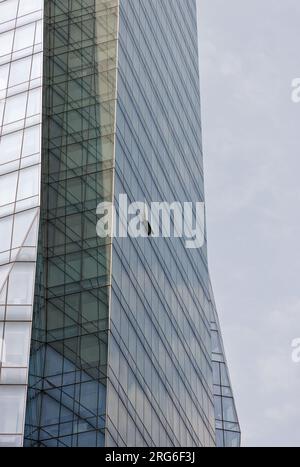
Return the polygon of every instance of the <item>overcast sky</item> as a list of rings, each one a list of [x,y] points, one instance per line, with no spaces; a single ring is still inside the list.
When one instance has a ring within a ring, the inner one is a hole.
[[[291,101],[291,80],[300,76],[300,0],[198,0],[200,29],[200,61],[208,232],[210,268],[236,400],[245,446],[300,446],[300,364],[293,363],[291,341],[300,335],[300,106]]]

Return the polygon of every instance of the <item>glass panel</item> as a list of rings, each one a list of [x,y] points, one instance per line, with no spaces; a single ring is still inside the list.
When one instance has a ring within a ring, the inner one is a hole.
[[[21,433],[24,413],[25,395],[26,388],[21,386],[0,386],[0,411],[1,415],[0,420],[0,433],[2,434]]]
[[[218,333],[217,331],[212,331],[212,352],[215,353],[221,354],[222,352],[222,350]]]
[[[12,215],[11,217],[7,217],[0,219],[0,240],[1,238],[0,247],[0,252],[5,251],[10,249],[11,245],[12,222],[13,218]]]
[[[3,362],[4,366],[8,367],[17,366],[26,366],[28,362],[28,351],[29,345],[30,331],[31,325],[28,323],[6,322],[5,326],[4,339],[4,349]]]
[[[3,384],[26,384],[27,382],[27,369],[25,368],[7,368],[3,367],[1,370],[0,377],[0,383]]]
[[[27,305],[32,304],[33,298],[34,271],[35,269],[34,264],[28,263],[16,263],[13,268],[9,278],[8,295],[8,304],[14,304]]]
[[[226,447],[239,447],[240,443],[240,434],[235,432],[227,431],[225,431],[225,441]]]
[[[39,175],[40,169],[38,165],[21,170],[20,172],[18,190],[18,200],[25,199],[38,194],[39,190]]]
[[[43,26],[42,21],[38,21],[36,25],[35,42],[35,44],[38,44],[42,42],[43,36]]]
[[[224,447],[224,435],[222,430],[217,429],[216,432],[216,442],[218,447]]]
[[[36,27],[35,23],[30,23],[30,24],[17,28],[16,31],[14,43],[14,51],[15,51],[26,48],[30,46],[33,46],[34,42],[35,28]]]
[[[4,33],[0,34],[0,56],[3,56],[8,54],[11,53],[13,41],[14,34],[14,30],[11,30],[11,31]]]
[[[32,314],[32,310],[31,306],[21,306],[17,305],[19,306],[7,306],[6,315],[6,319],[9,321],[29,321],[31,318]]]
[[[43,5],[43,0],[29,0],[31,1],[25,0],[20,0],[19,8],[18,12],[18,16],[26,15],[27,14],[41,9]]]
[[[223,419],[226,421],[230,421],[232,422],[236,421],[234,406],[232,398],[223,397],[222,399],[223,407]]]
[[[220,364],[221,368],[221,381],[223,386],[230,386],[230,384],[226,367],[224,363],[222,363]]]
[[[40,150],[40,126],[32,126],[34,127],[27,128],[24,133],[24,137],[22,155],[23,157],[38,153]]]
[[[33,57],[32,63],[31,78],[32,79],[40,78],[42,75],[43,56],[41,53],[39,54],[35,54]]]
[[[0,447],[21,447],[23,442],[23,436],[21,435],[1,435],[0,433]]]
[[[15,19],[17,12],[18,0],[8,0],[0,3],[0,23]]]
[[[4,122],[4,124],[6,124],[26,118],[25,117],[27,98],[27,93],[22,93],[8,98],[7,97],[6,104]]]
[[[1,137],[0,142],[0,164],[2,164],[18,159],[20,155],[22,140],[23,135],[21,131],[9,134],[8,134]]]
[[[0,302],[1,304],[5,304],[6,300],[6,285],[8,284],[5,284],[6,281],[11,268],[11,265],[2,265],[4,266],[0,266]]]
[[[2,364],[5,358],[5,348],[3,336],[4,323],[2,322],[0,322],[0,364],[2,368]],[[1,377],[1,373],[0,371],[0,375]]]
[[[9,270],[9,265],[4,265],[6,266],[0,266],[0,304],[2,305],[6,304],[7,288],[7,281],[6,281]],[[4,268],[4,272],[3,270]]]
[[[9,70],[9,64],[5,64],[7,65],[0,66],[0,90],[2,90],[6,88],[7,87],[7,83]]]
[[[40,113],[41,105],[41,88],[37,88],[29,92],[28,104],[27,109],[27,117]]]
[[[12,62],[9,82],[9,86],[14,86],[20,83],[24,82],[29,81],[30,77],[31,63],[32,59],[31,56],[30,56],[23,59]]]
[[[15,201],[16,194],[17,180],[18,176],[17,172],[15,172],[10,174],[1,176],[0,179],[0,205],[4,205]]]
[[[222,406],[221,397],[219,396],[214,396],[215,408],[215,416],[218,420],[222,420],[223,419],[222,414]]]
[[[23,245],[24,241],[28,234],[30,228],[32,224],[34,218],[36,214],[36,210],[30,210],[22,212],[21,212],[15,215],[14,226],[14,232],[13,239],[12,248],[17,248]]]

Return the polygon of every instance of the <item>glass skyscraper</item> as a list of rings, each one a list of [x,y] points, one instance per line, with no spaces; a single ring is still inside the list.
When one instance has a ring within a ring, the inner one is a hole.
[[[155,446],[159,447],[240,446],[240,432],[208,270],[206,240],[202,249],[187,249],[182,238],[138,238],[124,236],[101,238],[97,234],[97,206],[102,202],[113,202],[118,209],[119,195],[126,194],[129,202],[204,202],[203,161],[202,157],[196,0],[5,0],[0,2],[0,412],[0,446],[111,447]]]

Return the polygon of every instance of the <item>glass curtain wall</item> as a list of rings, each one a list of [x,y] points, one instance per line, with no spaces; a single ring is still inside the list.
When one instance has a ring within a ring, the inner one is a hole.
[[[96,208],[100,202],[112,200],[116,95],[118,0],[45,0],[45,39],[44,72],[45,80],[43,108],[42,169],[42,207],[39,238],[38,267],[37,268],[26,429],[26,446],[103,446],[106,404],[107,352],[107,337],[110,290],[110,275],[111,241],[98,238],[96,234]]]
[[[41,126],[42,108],[43,16],[43,0],[7,0],[0,3],[0,446],[19,446],[23,445],[25,408],[28,374],[29,355],[37,249],[37,240],[40,199]]]
[[[116,238],[113,243],[111,321],[110,319],[107,427],[106,446],[213,446],[215,442],[215,427],[211,355],[209,275],[205,248],[197,250],[187,250],[183,238],[149,238],[140,239]],[[115,187],[115,202],[118,207],[118,194],[128,194],[128,201],[157,202],[199,202],[204,200],[197,34],[196,0],[120,0],[120,12]]]
[[[212,342],[212,359],[213,369],[214,391],[215,412],[216,426],[216,441],[217,447],[239,447],[241,443],[241,433],[234,400],[227,363],[225,357],[224,349],[220,329],[219,321],[216,312],[216,308],[212,297],[212,320],[211,324]]]

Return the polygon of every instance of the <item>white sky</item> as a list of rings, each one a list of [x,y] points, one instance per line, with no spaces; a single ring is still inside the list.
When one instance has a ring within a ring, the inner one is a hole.
[[[200,29],[200,62],[208,233],[210,270],[223,333],[243,436],[243,446],[300,446],[300,365],[292,362],[291,340],[300,336],[300,147],[300,105],[291,102],[291,80],[300,76],[300,0],[198,0]]]

